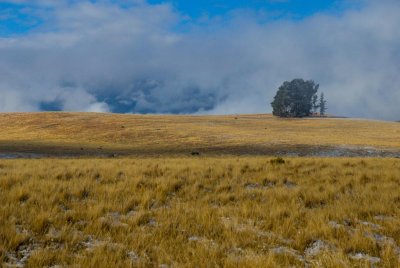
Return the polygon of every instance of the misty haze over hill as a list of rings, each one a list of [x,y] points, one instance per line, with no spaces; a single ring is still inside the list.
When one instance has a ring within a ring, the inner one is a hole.
[[[227,15],[192,18],[168,4],[150,4],[143,1],[31,1],[15,0],[0,2],[31,3],[22,12],[40,21],[40,25],[25,33],[0,36],[0,111],[28,111],[51,110],[113,112],[130,113],[202,113],[211,114],[271,112],[270,104],[277,89],[283,81],[295,78],[313,79],[321,85],[328,101],[328,112],[332,114],[393,120],[400,120],[400,85],[400,4],[399,0],[359,1],[357,6],[336,12],[320,12],[297,20],[286,16],[276,18],[266,10],[244,9],[231,10]],[[1,10],[0,20],[14,15],[14,10]]]

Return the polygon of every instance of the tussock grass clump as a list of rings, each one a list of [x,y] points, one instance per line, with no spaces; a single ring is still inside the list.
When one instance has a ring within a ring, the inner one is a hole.
[[[363,267],[373,265],[397,268],[400,264],[400,192],[400,162],[396,159],[342,159],[288,158],[284,159],[261,157],[194,157],[173,158],[1,160],[0,168],[0,262],[9,265],[26,265],[30,267],[60,266],[103,267],[156,267],[162,265],[178,267],[272,267],[302,266],[321,267]]]
[[[278,158],[272,159],[270,161],[271,164],[285,164],[285,160],[283,158],[279,157]]]

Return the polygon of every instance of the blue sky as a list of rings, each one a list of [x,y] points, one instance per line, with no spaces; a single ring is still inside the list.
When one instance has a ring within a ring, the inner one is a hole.
[[[146,3],[153,4],[163,4],[167,3],[171,4],[178,13],[189,16],[192,22],[204,17],[212,18],[213,17],[224,17],[229,16],[230,12],[237,10],[247,10],[267,13],[269,20],[285,19],[298,20],[304,19],[317,13],[322,13],[339,14],[348,9],[356,7],[357,1],[329,0],[226,0],[201,0],[197,1],[179,0],[166,1],[164,0],[150,0]],[[42,17],[44,9],[48,11],[55,7],[45,5],[35,4],[35,1],[22,1],[22,3],[18,1],[0,1],[0,36],[9,36],[25,34],[40,27],[43,23],[44,18]],[[125,1],[113,1],[123,3]]]
[[[247,1],[239,0],[205,0],[195,1],[175,0],[170,2],[180,11],[192,17],[211,16],[220,16],[225,14],[234,9],[252,9],[259,10],[261,9],[273,13],[277,13],[283,16],[303,17],[308,16],[316,12],[329,11],[335,11],[342,5],[336,0],[269,0],[251,0]],[[153,0],[149,3],[162,3],[166,1]]]
[[[400,15],[400,0],[392,0],[209,0],[102,0],[0,0],[0,112],[57,110],[70,111],[175,114],[226,114],[271,112],[270,103],[282,82],[296,78],[313,79],[324,93],[328,102],[329,113],[355,117],[399,120],[400,85]]]

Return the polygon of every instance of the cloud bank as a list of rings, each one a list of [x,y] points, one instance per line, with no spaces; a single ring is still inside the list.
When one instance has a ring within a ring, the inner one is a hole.
[[[0,38],[0,111],[28,111],[51,110],[135,113],[221,114],[232,113],[262,113],[271,111],[270,104],[278,87],[283,81],[295,78],[313,79],[321,85],[328,101],[328,112],[339,115],[394,120],[400,120],[400,44],[400,3],[394,0],[366,1],[359,8],[345,11],[340,14],[316,14],[301,20],[282,19],[261,21],[259,12],[248,10],[236,10],[223,17],[202,18],[196,21],[178,12],[169,4],[152,5],[142,1],[53,1],[39,0],[33,1],[16,0],[7,2],[30,3],[23,11],[42,20],[41,26],[24,35]]]

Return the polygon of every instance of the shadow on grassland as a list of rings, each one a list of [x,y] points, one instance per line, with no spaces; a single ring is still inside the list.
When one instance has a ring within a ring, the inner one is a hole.
[[[200,147],[183,145],[171,147],[173,146],[123,147],[91,145],[46,143],[28,141],[2,141],[0,144],[0,158],[40,158],[55,157],[60,158],[83,157],[113,157],[146,156],[222,156],[226,155],[241,156],[265,156],[320,157],[393,157],[400,158],[400,150],[362,146],[345,146],[309,145],[265,144],[243,145],[233,145],[225,146],[211,145],[207,147]]]

